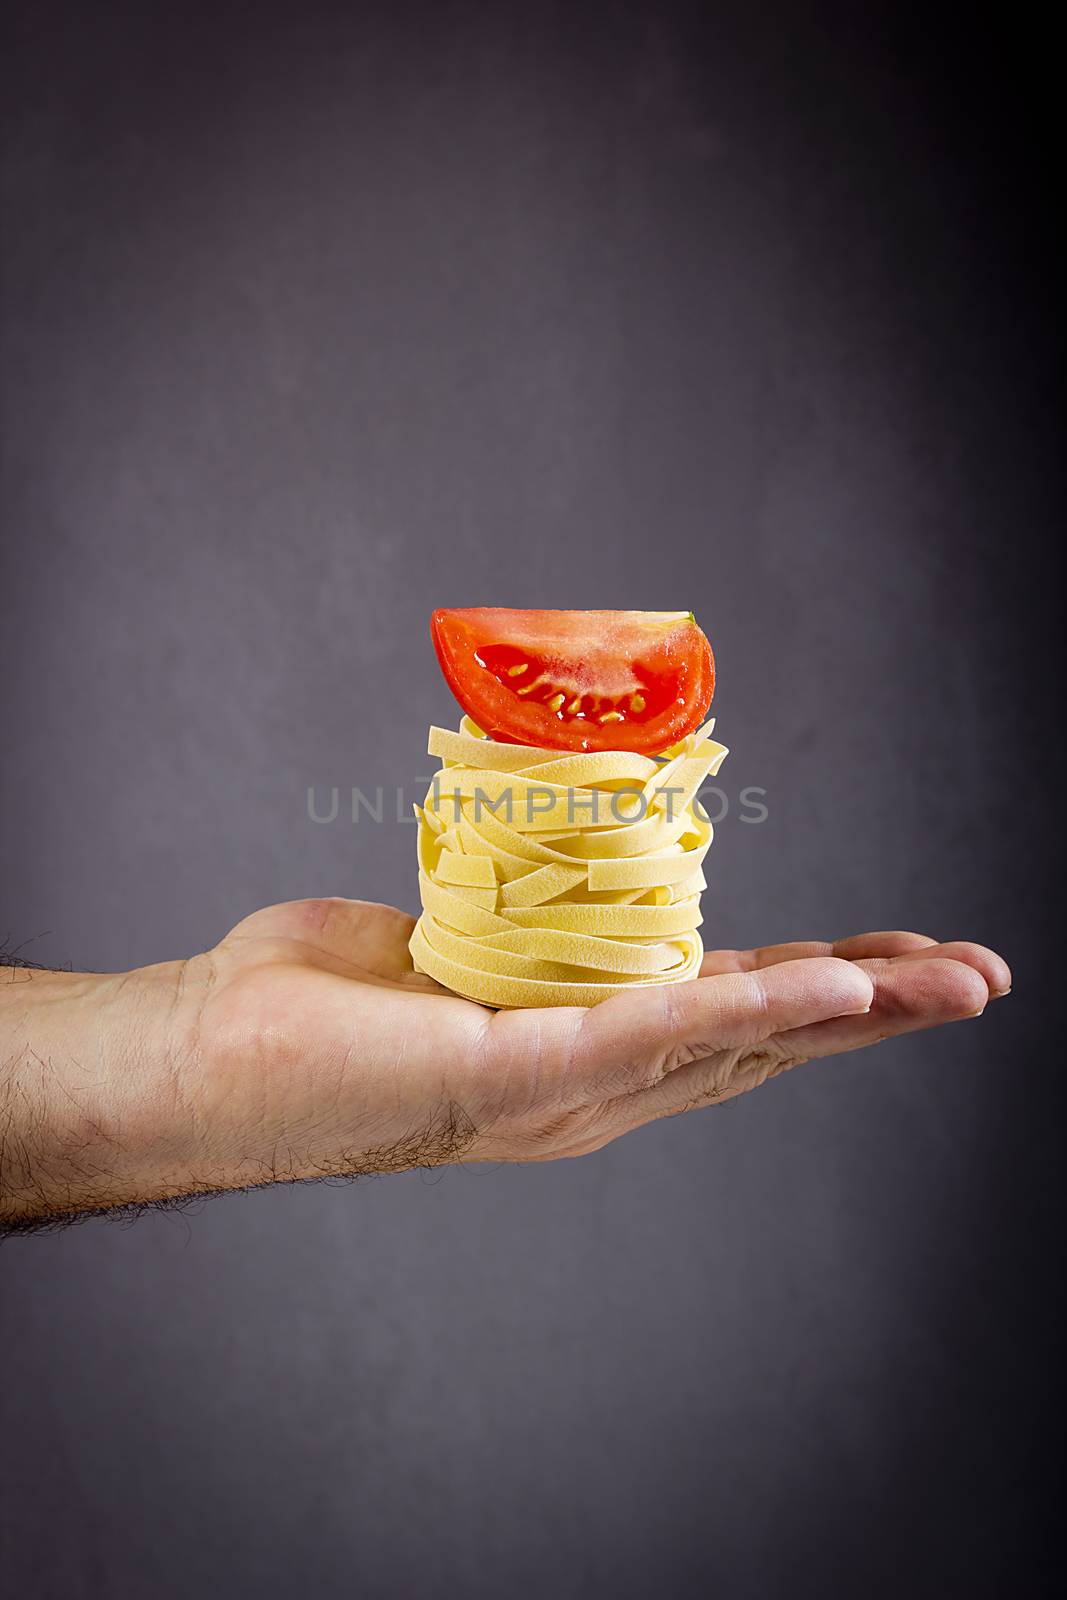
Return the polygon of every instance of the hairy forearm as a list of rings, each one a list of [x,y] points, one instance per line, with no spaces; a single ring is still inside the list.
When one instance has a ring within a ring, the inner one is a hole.
[[[172,1099],[173,1074],[165,1018],[182,1005],[182,963],[175,963],[127,974],[101,975],[61,973],[18,967],[0,968],[0,1228],[10,1229],[77,1212],[120,1206],[173,1193],[183,1159]]]
[[[364,1074],[356,1049],[361,986],[344,987],[344,1036],[316,1048],[316,1029],[322,1019],[316,973],[307,992],[276,958],[290,949],[276,941],[251,958],[253,983],[242,982],[241,957],[230,955],[220,978],[219,951],[128,973],[92,975],[0,966],[0,1235],[56,1225],[90,1213],[113,1212],[273,1183],[343,1177],[452,1159],[457,1149],[454,1133],[444,1136],[453,1108],[434,1106],[416,1082],[405,1095],[379,1073]],[[258,975],[265,959],[268,982],[265,994]],[[390,1042],[389,1060],[403,1056],[403,1049]],[[400,1137],[382,1134],[399,1119]],[[382,990],[369,990],[377,1013]]]
[[[0,1234],[28,1231],[103,1212],[128,1213],[131,1209],[283,1181],[298,1181],[413,1164],[383,1150],[366,1157],[336,1152],[332,1106],[315,1100],[315,1070],[308,1070],[300,1053],[284,1052],[279,1073],[274,1048],[285,1030],[273,1016],[261,1020],[224,1005],[204,1044],[205,1012],[215,988],[215,957],[212,953],[119,974],[76,974],[19,967],[0,967]]]

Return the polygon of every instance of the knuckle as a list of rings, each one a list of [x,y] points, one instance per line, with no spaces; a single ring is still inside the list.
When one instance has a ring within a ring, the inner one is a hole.
[[[762,972],[755,971],[738,975],[744,982],[744,987],[740,998],[745,1010],[759,1017],[766,1016],[771,1005],[765,978]]]
[[[738,1063],[733,1075],[733,1085],[740,1090],[747,1091],[760,1086],[803,1062],[804,1057],[775,1047],[771,1042],[758,1048],[745,1052]]]

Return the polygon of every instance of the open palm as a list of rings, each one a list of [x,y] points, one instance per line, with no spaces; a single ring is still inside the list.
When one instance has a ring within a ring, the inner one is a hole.
[[[1007,965],[989,949],[899,932],[706,955],[700,978],[683,984],[642,987],[587,1008],[567,1007],[497,1012],[455,996],[413,969],[407,947],[413,920],[397,909],[359,901],[320,899],[269,907],[241,922],[212,952],[189,963],[191,991],[200,993],[194,1037],[182,1057],[182,1093],[232,1181],[383,1171],[462,1160],[540,1160],[584,1154],[651,1120],[731,1098],[804,1061],[870,1045],[893,1035],[974,1015],[1011,985]]]

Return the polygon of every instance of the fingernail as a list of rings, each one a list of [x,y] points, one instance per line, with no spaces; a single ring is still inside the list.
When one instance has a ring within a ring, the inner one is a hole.
[[[966,1015],[964,1020],[969,1020],[976,1019],[984,1014],[985,1007],[983,1007]]]
[[[1011,993],[1011,987],[1010,985],[1006,988],[992,991],[991,998],[997,999],[1005,997]]]

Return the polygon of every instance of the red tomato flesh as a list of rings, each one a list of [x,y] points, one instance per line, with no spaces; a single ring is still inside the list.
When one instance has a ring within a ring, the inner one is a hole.
[[[432,638],[445,678],[463,709],[488,736],[499,741],[578,751],[614,749],[657,754],[695,730],[706,714],[714,693],[715,669],[710,644],[690,613],[530,610],[463,608],[435,610],[431,622]]]

